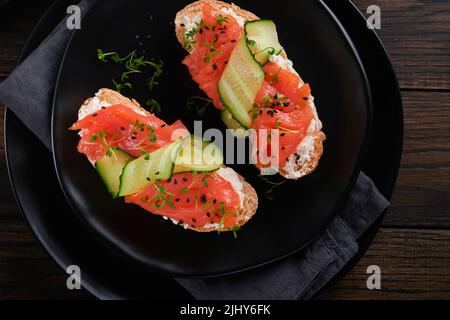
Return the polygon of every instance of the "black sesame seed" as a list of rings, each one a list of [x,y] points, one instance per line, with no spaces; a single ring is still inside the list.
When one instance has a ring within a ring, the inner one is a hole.
[[[180,24],[181,27],[185,27],[185,24]]]
[[[150,182],[152,180],[148,177],[145,179]]]
[[[173,179],[175,180],[173,181],[175,185],[178,183],[177,179]]]
[[[286,161],[289,162],[289,158],[286,158]]]
[[[131,136],[131,140],[136,140],[137,138],[135,136]]]
[[[237,41],[234,39],[229,42],[234,43]]]
[[[290,104],[290,102],[284,102],[283,105],[284,107],[288,107]]]
[[[103,106],[100,108],[103,109],[103,110],[107,108]]]
[[[200,198],[200,199],[203,204],[206,203],[207,199],[206,195],[202,195]]]
[[[283,132],[283,133],[280,134],[281,137],[283,137],[287,134]]]
[[[95,112],[92,116],[93,117],[95,117],[99,114],[96,113]]]
[[[217,66],[218,65],[214,64],[212,66],[214,70],[217,70]]]
[[[281,150],[285,150],[285,149],[284,145],[281,149]]]
[[[303,100],[306,100],[304,101],[308,100],[308,97],[303,97]]]
[[[217,203],[217,199],[214,199],[213,202],[213,204],[216,204]]]
[[[209,212],[206,213],[206,214],[209,219],[211,217],[211,213]]]
[[[171,183],[172,179],[173,178],[170,178],[166,181],[169,183]]]
[[[186,202],[189,203],[190,201],[189,197],[188,199],[187,197]]]
[[[121,131],[125,131],[126,129],[123,127],[120,128]]]
[[[180,200],[181,199],[177,198],[176,197],[175,202],[179,202]]]
[[[183,182],[187,182],[188,181],[187,178],[182,178]]]
[[[193,217],[192,220],[195,224],[196,220],[195,217],[194,219]]]
[[[166,124],[164,124],[160,126],[162,128],[166,126]]]

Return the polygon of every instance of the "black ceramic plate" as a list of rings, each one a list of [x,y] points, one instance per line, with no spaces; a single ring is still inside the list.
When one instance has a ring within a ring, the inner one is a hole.
[[[39,240],[56,262],[64,269],[71,264],[80,264],[83,270],[83,287],[96,296],[103,299],[120,298],[180,298],[187,297],[186,293],[169,278],[142,272],[137,267],[132,267],[100,245],[75,217],[61,193],[54,170],[50,153],[26,127],[17,118],[13,113],[7,110],[5,116],[5,144],[9,175],[18,204],[23,212],[24,217]],[[346,24],[346,28],[358,50],[368,74],[374,103],[374,122],[368,152],[371,156],[364,161],[363,168],[375,182],[380,190],[386,197],[390,198],[397,174],[401,150],[401,141],[403,121],[401,103],[395,75],[383,47],[373,31],[365,29],[365,20],[350,2],[342,1],[339,6],[332,7],[339,20]],[[53,5],[37,26],[24,49],[23,57],[28,55],[46,36],[65,14],[65,10],[71,0],[59,0]],[[373,238],[377,229],[374,225],[359,241],[361,254]],[[45,190],[38,183],[30,185],[30,181],[46,179],[49,188]],[[40,171],[30,170],[37,160],[44,170]],[[47,194],[53,194],[52,199],[46,198]],[[384,168],[381,173],[376,167]],[[331,6],[334,0],[326,2]],[[377,157],[381,152],[384,157]],[[389,105],[384,102],[388,99]],[[376,120],[383,119],[382,123]],[[340,275],[346,272],[345,268]]]
[[[118,256],[99,243],[92,233],[88,232],[73,212],[62,194],[54,168],[52,154],[39,140],[19,119],[15,114],[7,109],[5,115],[4,124],[6,156],[9,176],[16,199],[25,219],[38,240],[59,266],[64,270],[70,265],[79,265],[82,271],[82,286],[98,298],[105,299],[181,299],[191,297],[174,279],[155,273],[151,270],[139,268]],[[21,56],[21,60],[29,55],[45,38],[66,14],[66,7],[74,2],[70,0],[58,0],[53,4],[39,22],[26,44]],[[42,170],[33,170],[34,164]],[[45,180],[45,189],[41,186]]]
[[[55,162],[60,183],[69,202],[85,223],[109,245],[123,255],[148,267],[153,267],[181,276],[208,276],[236,272],[275,260],[302,248],[325,228],[349,190],[360,167],[359,160],[370,128],[371,104],[367,81],[358,57],[350,41],[334,17],[320,1],[304,1],[300,2],[280,1],[278,15],[274,17],[263,1],[245,7],[259,15],[276,19],[282,42],[304,77],[311,83],[328,138],[321,164],[314,174],[298,182],[290,181],[279,190],[276,201],[266,201],[263,195],[268,186],[258,179],[256,169],[251,166],[235,167],[257,190],[261,200],[257,215],[239,232],[238,240],[227,234],[203,234],[185,230],[164,221],[159,217],[148,214],[138,207],[111,200],[97,175],[83,156],[76,152],[77,135],[66,130],[76,119],[78,108],[85,98],[93,95],[99,88],[111,86],[111,78],[118,76],[113,66],[96,61],[96,49],[113,50],[128,53],[142,45],[148,56],[165,60],[165,74],[155,95],[163,107],[162,116],[168,123],[180,118],[190,128],[195,117],[184,109],[187,98],[198,93],[184,66],[180,62],[185,54],[176,40],[171,23],[177,11],[187,3],[183,1],[154,4],[137,1],[120,1],[110,2],[98,1],[85,18],[82,29],[75,34],[66,52],[55,94],[53,121],[53,142]],[[204,118],[203,127],[222,127],[217,118]],[[135,90],[131,95],[142,102],[147,96],[146,91]],[[298,35],[291,30],[309,30]]]

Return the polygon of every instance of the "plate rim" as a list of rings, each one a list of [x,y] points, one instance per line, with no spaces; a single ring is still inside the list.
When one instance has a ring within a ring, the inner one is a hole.
[[[366,102],[365,132],[361,142],[358,154],[355,158],[355,165],[352,173],[344,190],[338,198],[334,207],[331,211],[329,217],[323,224],[316,236],[324,232],[327,228],[345,202],[355,183],[362,166],[363,159],[367,151],[372,129],[373,103],[369,81],[360,57],[351,39],[336,16],[323,0],[318,0],[319,7],[330,19],[338,31],[340,37],[351,54],[360,75],[363,81],[364,94]],[[196,279],[196,278],[203,279],[230,275],[250,270],[264,266],[283,259],[296,253],[307,247],[316,238],[313,237],[302,245],[294,249],[275,257],[265,259],[259,263],[216,272],[184,273],[166,269],[154,263],[148,263],[127,252],[103,235],[98,232],[82,215],[76,207],[66,189],[62,180],[58,156],[54,151],[53,154],[53,160],[57,178],[65,198],[71,208],[75,214],[92,234],[104,245],[122,257],[138,265],[149,267],[161,272],[177,277]],[[66,58],[74,37],[79,33],[79,30],[75,30],[70,37],[64,52],[58,72],[53,98],[52,106],[51,135],[52,149],[55,150],[55,118],[56,102],[60,85],[60,81],[63,71]],[[85,17],[92,14],[92,9],[88,11]],[[101,2],[96,2],[91,9],[98,5]]]

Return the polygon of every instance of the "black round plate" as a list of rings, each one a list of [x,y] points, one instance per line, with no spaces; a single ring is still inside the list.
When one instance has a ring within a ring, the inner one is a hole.
[[[52,154],[20,120],[15,114],[7,109],[5,113],[4,125],[6,156],[9,176],[16,200],[25,220],[29,225],[35,236],[58,265],[64,270],[70,265],[79,265],[82,271],[82,286],[97,298],[104,299],[182,299],[191,298],[191,295],[172,278],[156,273],[151,270],[140,268],[119,257],[106,247],[99,243],[95,237],[88,231],[74,214],[63,195],[55,172]],[[66,14],[66,7],[74,2],[70,0],[56,0],[41,19],[28,39],[21,56],[20,60],[26,58],[45,38],[61,20]],[[37,166],[41,170],[34,170]]]
[[[320,1],[280,1],[276,17],[263,2],[242,5],[261,16],[276,19],[282,42],[305,79],[311,83],[328,139],[325,145],[325,152],[317,172],[299,181],[289,181],[278,192],[276,201],[267,201],[264,196],[267,185],[257,178],[257,170],[251,166],[234,167],[257,189],[260,199],[258,213],[240,232],[237,240],[228,234],[203,234],[184,230],[147,213],[138,207],[111,200],[95,171],[81,154],[77,153],[76,146],[79,136],[67,130],[76,119],[78,109],[84,99],[93,95],[99,88],[111,86],[111,78],[117,77],[117,70],[112,64],[100,64],[96,58],[96,48],[129,53],[141,45],[147,56],[165,60],[165,74],[155,95],[163,107],[162,118],[168,122],[180,119],[190,128],[195,117],[185,109],[186,101],[190,96],[198,94],[197,89],[181,62],[185,54],[175,38],[172,22],[177,11],[185,5],[186,1],[160,3],[156,6],[150,2],[130,1],[99,2],[89,12],[80,31],[76,32],[66,52],[55,94],[53,120],[53,143],[55,163],[62,188],[70,204],[86,224],[109,245],[122,255],[149,267],[153,267],[180,276],[209,276],[236,272],[273,261],[301,249],[323,230],[334,215],[339,204],[346,196],[360,168],[359,160],[369,131],[371,115],[371,103],[368,83],[358,57],[350,41],[336,19]],[[224,128],[215,116],[203,120],[204,128]],[[129,94],[138,100],[145,101],[149,93],[144,90],[136,90]],[[291,30],[309,30],[297,34]]]
[[[161,275],[143,274],[136,268],[124,263],[122,259],[108,252],[106,248],[98,245],[96,240],[81,224],[74,216],[69,206],[61,193],[49,152],[12,112],[5,110],[5,145],[8,170],[17,202],[32,230],[53,259],[64,269],[71,264],[78,264],[82,266],[83,274],[83,287],[99,298],[107,299],[116,298],[182,298],[187,296],[180,286],[176,286],[172,279]],[[373,31],[366,31],[364,19],[359,12],[350,2],[342,1],[339,6],[332,7],[340,21],[349,23],[345,26],[358,50],[368,74],[374,103],[374,120],[372,134],[367,154],[374,155],[383,153],[383,157],[368,157],[362,167],[376,183],[379,189],[386,197],[390,198],[397,175],[402,146],[401,141],[403,122],[401,101],[395,75],[383,47]],[[66,7],[71,4],[71,0],[57,0],[38,24],[26,45],[22,57],[27,56],[46,36],[65,14]],[[360,238],[360,253],[364,252],[376,233],[377,227],[373,226]],[[29,184],[36,179],[46,180],[50,188],[44,190],[40,184]],[[44,170],[38,172],[26,168],[32,168],[37,159]],[[55,194],[51,200],[44,196],[51,193]],[[331,7],[335,1],[330,0],[326,3]],[[379,175],[377,167],[385,168]],[[390,101],[389,106],[385,102],[385,98]],[[59,212],[52,216],[49,212]],[[156,293],[148,288],[156,288]],[[349,268],[344,268],[341,275]]]

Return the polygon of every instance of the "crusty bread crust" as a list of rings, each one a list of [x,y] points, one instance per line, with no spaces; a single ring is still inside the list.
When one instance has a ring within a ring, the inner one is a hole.
[[[256,212],[258,205],[258,197],[256,192],[254,188],[250,184],[245,181],[243,177],[239,175],[239,178],[243,184],[243,190],[244,198],[243,207],[236,213],[237,221],[236,227],[241,227],[251,219]],[[188,229],[190,229],[199,232],[224,231],[230,231],[229,229],[223,228],[194,228],[188,225]]]
[[[185,35],[188,30],[182,25],[183,17],[187,16],[192,18],[202,14],[202,7],[204,4],[208,4],[219,10],[223,8],[226,8],[233,11],[237,16],[244,18],[243,19],[247,21],[259,20],[258,16],[235,5],[215,0],[200,0],[190,4],[178,12],[175,19],[175,30],[177,38],[182,46],[185,41]],[[311,134],[313,138],[313,143],[314,147],[310,150],[310,154],[307,158],[308,160],[301,164],[295,164],[294,171],[297,173],[295,178],[291,175],[283,168],[280,169],[280,174],[286,178],[292,179],[298,179],[313,172],[317,167],[320,159],[323,153],[323,143],[326,138],[325,134],[321,130],[321,126],[316,126],[315,130]],[[287,59],[286,51],[285,53],[284,49],[280,55],[284,58]],[[316,122],[320,122],[317,117]],[[191,50],[195,50],[194,46]],[[313,99],[311,95],[311,100]]]
[[[251,219],[256,212],[258,205],[258,197],[254,188],[247,182],[246,182],[242,176],[238,175],[243,185],[243,192],[244,196],[243,207],[236,213],[237,221],[237,226],[241,227],[243,225],[249,220]],[[111,105],[116,105],[118,104],[126,106],[136,111],[149,114],[149,112],[140,106],[140,104],[134,99],[130,99],[125,97],[118,92],[110,89],[103,88],[97,92],[96,96],[101,102],[105,102]],[[222,228],[195,228],[188,226],[189,229],[199,232],[224,231],[231,231],[230,229]],[[92,98],[88,98],[83,104],[80,109],[86,109]],[[88,112],[82,110],[84,115]]]

